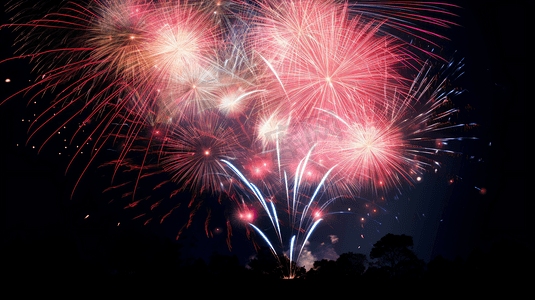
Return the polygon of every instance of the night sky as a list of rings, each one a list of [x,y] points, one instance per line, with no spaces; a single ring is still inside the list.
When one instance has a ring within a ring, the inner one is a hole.
[[[425,173],[421,181],[398,196],[387,200],[381,206],[387,209],[376,218],[382,225],[368,222],[362,226],[354,216],[337,215],[326,218],[313,235],[307,248],[316,259],[331,258],[348,251],[368,254],[373,244],[387,233],[406,234],[414,237],[416,254],[427,262],[439,254],[452,260],[458,255],[465,258],[476,246],[487,252],[493,242],[505,239],[525,245],[534,252],[532,215],[534,207],[532,193],[531,108],[528,94],[533,78],[527,54],[533,42],[527,33],[527,7],[509,2],[490,2],[483,4],[460,1],[462,8],[453,11],[461,16],[454,20],[461,25],[444,32],[451,40],[444,45],[458,60],[464,57],[465,73],[455,84],[468,91],[455,99],[468,121],[478,123],[479,127],[467,133],[480,139],[459,143],[458,148],[464,155],[444,158],[445,165],[437,174]],[[127,203],[120,196],[127,190],[120,188],[102,193],[110,185],[110,167],[99,167],[115,157],[113,150],[100,156],[88,168],[71,198],[74,186],[88,162],[78,158],[66,175],[66,169],[73,151],[64,140],[73,129],[65,128],[65,135],[56,135],[37,155],[37,150],[49,135],[45,129],[26,144],[29,136],[27,120],[46,109],[51,97],[47,94],[31,103],[29,97],[16,97],[0,106],[0,124],[2,140],[0,144],[0,249],[17,239],[32,241],[54,236],[62,236],[73,240],[84,258],[94,261],[104,261],[116,239],[128,233],[152,239],[174,239],[187,218],[189,211],[177,212],[163,222],[155,221],[143,226],[144,220],[132,220],[144,208],[123,209]],[[215,199],[207,196],[192,225],[181,236],[182,252],[185,256],[206,258],[215,251],[224,254],[236,254],[244,265],[255,252],[252,243],[245,237],[245,227],[233,226],[232,252],[227,246],[223,212],[233,209],[223,200],[221,205]],[[35,76],[27,59],[0,63],[0,101],[25,87]],[[1,52],[0,60],[11,57],[15,48],[11,47],[15,35],[6,27],[0,30]],[[362,210],[366,202],[345,200],[334,204],[332,210]],[[212,210],[210,227],[215,236],[207,239],[204,227],[208,209]],[[120,174],[113,185],[134,180],[131,174]],[[178,198],[188,203],[191,195],[179,193]],[[163,203],[163,209],[173,209],[173,203]],[[140,197],[148,194],[147,189],[140,187]],[[167,190],[151,197],[163,198]],[[1,22],[6,24],[6,14],[2,11]],[[156,176],[153,183],[164,178]],[[258,245],[264,242],[257,238]]]

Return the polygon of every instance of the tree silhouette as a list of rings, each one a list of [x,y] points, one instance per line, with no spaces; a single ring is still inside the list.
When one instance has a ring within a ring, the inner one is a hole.
[[[429,282],[464,282],[476,279],[481,280],[492,280],[498,278],[525,279],[527,272],[535,268],[535,254],[524,245],[505,240],[494,242],[489,252],[475,247],[464,261],[459,255],[453,262],[439,255],[427,264],[427,268],[422,260],[418,259],[412,249],[413,245],[412,236],[388,234],[375,243],[370,253],[370,261],[365,254],[348,252],[341,254],[337,260],[324,260],[315,261],[313,267],[307,272],[293,261],[291,269],[289,258],[283,255],[274,256],[269,248],[261,248],[246,267],[240,264],[236,255],[231,256],[214,253],[207,264],[201,257],[188,256],[184,260],[182,252],[184,245],[171,240],[160,240],[134,233],[125,234],[117,238],[109,252],[107,261],[91,262],[81,257],[77,244],[65,236],[51,236],[35,241],[24,241],[20,238],[16,238],[0,250],[0,272],[7,278],[12,279],[31,278],[41,280],[51,280],[76,278],[77,280],[106,278],[121,281],[141,280],[145,283],[149,282],[161,285],[173,285],[178,280],[192,280],[200,278],[213,279],[271,279],[296,278],[338,280],[355,279],[359,282],[368,280],[409,279],[424,279]]]
[[[337,260],[335,261],[323,259],[320,261],[315,261],[313,268],[308,271],[306,275],[306,279],[331,279],[354,278],[358,277],[365,272],[367,260],[366,255],[349,252],[341,254]]]
[[[366,255],[364,254],[349,252],[340,255],[336,262],[337,265],[341,274],[346,277],[357,277],[363,274],[366,268],[367,260]]]
[[[251,269],[252,275],[257,276],[263,276],[269,278],[275,279],[290,278],[290,262],[288,256],[280,255],[274,256],[271,251],[267,248],[261,248],[258,252],[255,258],[249,262],[249,268]],[[293,276],[297,277],[301,277],[305,273],[305,269],[296,265],[296,262],[291,262],[294,272]]]
[[[313,267],[307,272],[306,277],[308,279],[316,279],[335,278],[339,277],[338,268],[335,261],[324,259],[319,261],[315,261]]]
[[[390,277],[398,277],[402,276],[407,277],[420,277],[423,275],[424,267],[424,262],[418,258],[412,249],[413,244],[413,240],[411,236],[403,235],[395,235],[389,233],[374,244],[370,254],[370,258],[375,260],[375,264]]]

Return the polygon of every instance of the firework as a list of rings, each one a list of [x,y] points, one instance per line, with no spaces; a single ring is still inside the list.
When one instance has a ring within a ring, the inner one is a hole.
[[[380,37],[378,33],[381,27],[381,22],[364,22],[358,17],[350,18],[347,6],[326,2],[322,5],[318,5],[313,1],[284,2],[275,9],[270,8],[258,26],[259,35],[258,52],[265,60],[274,76],[280,83],[279,90],[291,104],[290,114],[294,118],[310,121],[321,117],[318,108],[332,111],[343,118],[347,117],[360,111],[366,100],[378,98],[387,91],[402,87],[403,79],[396,72],[405,58],[399,50],[399,43],[389,36]]]
[[[290,263],[294,261],[298,262],[304,247],[314,230],[322,220],[321,217],[322,210],[326,208],[334,199],[324,200],[323,206],[319,205],[322,198],[322,191],[325,181],[334,167],[327,171],[313,191],[310,197],[303,197],[310,189],[302,185],[302,182],[307,180],[303,176],[305,173],[310,155],[313,149],[311,149],[306,157],[301,160],[295,172],[297,175],[293,181],[287,177],[286,172],[284,172],[284,187],[286,198],[288,221],[291,232],[291,237],[289,245],[290,267],[289,273],[291,278],[297,264]],[[257,186],[246,178],[233,164],[226,160],[222,160],[238,177],[244,185],[243,191],[249,192],[251,196],[250,200],[260,203],[265,213],[269,219],[281,245],[284,243],[278,215],[279,215],[274,197],[267,199]],[[245,214],[243,218],[265,241],[269,246],[274,255],[278,255],[270,239],[265,233],[252,223],[253,216],[250,212]]]
[[[444,147],[450,139],[461,139],[453,131],[473,124],[458,124],[451,120],[457,111],[449,99],[462,91],[450,88],[448,79],[459,76],[461,64],[445,63],[440,69],[425,62],[428,58],[446,61],[422,45],[437,47],[444,37],[430,30],[430,26],[447,27],[455,24],[443,18],[451,15],[448,4],[401,2],[359,2],[307,0],[221,1],[167,1],[129,0],[87,1],[82,3],[68,2],[42,11],[40,7],[20,11],[17,24],[7,24],[22,31],[16,41],[20,48],[19,58],[31,58],[35,64],[36,83],[16,94],[34,91],[33,97],[55,92],[50,106],[32,121],[30,139],[47,124],[61,124],[53,134],[70,122],[78,122],[78,128],[71,140],[85,132],[84,141],[73,155],[73,159],[90,146],[92,161],[101,150],[119,144],[114,176],[123,165],[138,172],[131,203],[135,203],[135,191],[142,176],[167,172],[175,186],[170,199],[180,190],[188,190],[194,193],[225,194],[239,206],[237,217],[261,237],[276,255],[277,249],[267,233],[255,224],[267,216],[282,247],[288,247],[290,263],[298,261],[308,239],[326,216],[349,211],[326,211],[330,204],[340,197],[357,197],[370,191],[398,190],[421,179],[422,172],[439,167],[438,154],[450,151]],[[188,206],[192,208],[186,229],[201,204],[193,205],[193,199]],[[212,212],[209,212],[205,225],[207,235]],[[287,213],[288,222],[282,223],[279,216]],[[231,223],[227,217],[227,226],[230,237]],[[283,229],[285,224],[289,227],[289,237]],[[246,198],[257,205],[250,208]]]
[[[370,188],[375,191],[381,189],[400,188],[405,183],[411,184],[417,180],[423,171],[433,169],[440,164],[437,160],[437,154],[444,151],[452,152],[435,146],[449,139],[443,136],[453,128],[468,126],[470,124],[458,124],[452,125],[449,121],[458,110],[450,107],[452,98],[463,91],[448,87],[448,78],[458,75],[459,65],[452,62],[442,66],[440,75],[434,75],[432,66],[425,65],[414,80],[407,95],[394,93],[387,99],[376,102],[369,101],[359,117],[341,121],[342,126],[338,136],[325,139],[320,151],[325,156],[329,157],[340,165],[341,176],[364,189]]]
[[[210,21],[210,15],[200,11],[186,1],[163,1],[158,4],[152,17],[155,18],[150,22],[151,30],[151,41],[146,47],[147,54],[146,58],[157,75],[158,79],[165,82],[171,80],[185,72],[190,73],[192,69],[201,68],[211,65],[211,60],[216,56],[216,47],[218,44],[218,28]],[[190,70],[184,70],[188,67]]]
[[[87,29],[83,31],[85,37],[81,42],[89,48],[89,54],[93,70],[102,75],[97,78],[111,77],[110,79],[120,79],[126,82],[143,82],[147,76],[148,67],[146,46],[149,42],[150,24],[149,19],[153,9],[149,2],[135,0],[123,2],[116,1],[106,2],[92,10],[82,9],[79,13],[87,16]]]
[[[174,180],[184,187],[201,192],[207,190],[214,193],[220,189],[221,181],[224,180],[225,169],[221,163],[221,159],[236,159],[239,148],[238,138],[232,127],[225,126],[224,121],[217,115],[210,113],[205,113],[187,123],[182,123],[178,126],[173,126],[164,143],[163,158],[161,163],[164,170],[172,174]]]

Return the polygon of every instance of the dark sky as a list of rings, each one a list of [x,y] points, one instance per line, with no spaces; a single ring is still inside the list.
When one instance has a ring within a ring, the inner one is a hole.
[[[414,236],[416,254],[427,261],[439,254],[451,259],[458,255],[465,257],[475,246],[487,251],[493,242],[506,238],[534,249],[531,216],[534,207],[531,195],[531,124],[529,116],[530,103],[527,91],[532,78],[527,53],[532,44],[527,33],[527,8],[513,2],[476,4],[481,1],[458,2],[464,8],[454,11],[461,15],[456,21],[461,25],[445,33],[452,39],[446,48],[457,51],[456,57],[465,59],[465,74],[459,80],[458,85],[468,90],[459,101],[464,107],[468,104],[473,108],[467,121],[481,124],[471,134],[480,139],[459,145],[464,154],[458,158],[451,158],[439,174],[425,174],[422,181],[395,199],[388,200],[383,206],[387,211],[377,218],[383,225],[365,224],[363,229],[355,219],[344,216],[326,219],[313,236],[309,248],[316,257],[327,256],[332,249],[339,254],[349,251],[367,253],[374,242],[387,233],[406,234]],[[162,224],[154,222],[145,227],[139,220],[130,221],[135,214],[125,209],[118,192],[101,193],[109,186],[109,169],[96,167],[107,160],[106,154],[90,166],[71,200],[70,195],[84,164],[79,162],[65,175],[69,157],[58,153],[65,144],[62,137],[56,137],[38,154],[32,146],[39,147],[46,135],[33,139],[26,145],[28,125],[26,121],[45,109],[47,97],[37,99],[37,104],[27,104],[31,97],[17,97],[0,106],[0,125],[2,136],[0,154],[0,249],[17,237],[30,242],[52,236],[65,236],[74,241],[84,256],[94,260],[105,259],[110,246],[118,237],[130,233],[151,239],[155,236],[174,238],[187,217],[187,212],[174,214]],[[219,205],[215,199],[205,199],[206,208],[201,209],[191,228],[183,233],[186,255],[205,257],[214,251],[229,253],[224,234],[216,234],[209,240],[204,233],[204,222],[208,208],[212,209],[211,229],[225,229],[224,213],[231,209],[227,204]],[[27,60],[0,63],[0,100],[25,87],[29,80],[34,78]],[[245,264],[254,251],[251,242],[246,239],[244,227],[234,226],[231,251]],[[6,27],[0,30],[1,60],[12,56],[14,48],[10,47],[14,36]],[[362,209],[363,201],[345,201],[335,205],[341,209]],[[330,236],[337,236],[340,240],[333,245]],[[461,178],[451,184],[447,181],[452,177]],[[488,190],[483,196],[476,187]],[[7,19],[2,12],[2,24]]]

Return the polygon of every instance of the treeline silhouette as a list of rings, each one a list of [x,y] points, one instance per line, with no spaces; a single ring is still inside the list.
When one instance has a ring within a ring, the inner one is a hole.
[[[237,257],[213,253],[208,262],[199,258],[181,258],[181,244],[166,240],[157,253],[149,253],[149,243],[135,236],[126,236],[119,238],[111,248],[108,258],[100,263],[93,263],[81,258],[76,246],[72,241],[64,237],[51,237],[37,242],[25,242],[17,239],[0,251],[0,270],[4,278],[23,278],[52,279],[56,278],[87,279],[155,279],[162,278],[183,280],[210,279],[279,279],[291,277],[299,279],[352,279],[369,280],[412,279],[438,281],[445,280],[480,280],[501,278],[521,277],[534,271],[534,255],[527,247],[504,240],[494,243],[489,252],[484,252],[478,248],[474,249],[465,260],[459,257],[452,261],[439,256],[427,263],[417,257],[413,250],[413,240],[411,236],[387,234],[374,245],[369,255],[349,252],[341,254],[337,260],[322,260],[314,262],[313,268],[306,270],[302,267],[294,266],[292,274],[289,273],[289,259],[285,256],[274,257],[268,248],[261,248],[253,259],[245,266],[241,265]]]

